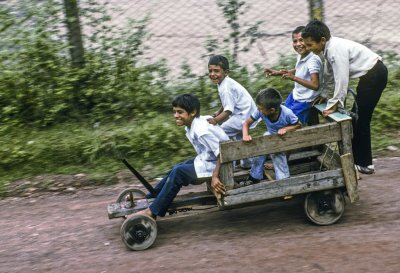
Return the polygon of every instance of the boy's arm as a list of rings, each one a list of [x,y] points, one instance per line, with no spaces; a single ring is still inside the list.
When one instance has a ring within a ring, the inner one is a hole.
[[[219,174],[221,165],[220,161],[220,157],[218,155],[217,163],[212,175],[211,184],[211,186],[217,194],[225,194],[226,192],[225,186],[224,185],[221,181],[219,177]]]
[[[294,131],[301,128],[302,126],[301,122],[299,120],[296,124],[290,125],[279,129],[278,131],[278,135],[283,135],[289,132]]]
[[[264,75],[265,73],[266,77],[271,76],[279,76],[279,75],[281,76],[286,73],[289,72],[293,73],[294,74],[296,70],[295,69],[291,69],[289,70],[285,68],[286,69],[275,70],[270,68],[266,68],[264,71]]]
[[[226,110],[228,111],[223,111],[218,115],[215,117],[208,119],[208,121],[209,123],[214,125],[219,124],[221,124],[228,119],[231,114],[232,114],[231,111]]]
[[[211,116],[214,118],[220,114],[222,111],[223,113],[224,108],[222,107],[221,107]]]
[[[313,90],[316,91],[318,90],[320,86],[319,77],[319,73],[312,73],[310,79],[311,77],[310,81],[297,77],[293,74],[290,72],[289,72],[282,75],[283,78],[286,78],[298,83],[305,87]]]
[[[251,136],[249,134],[249,129],[251,125],[254,121],[250,116],[249,118],[247,118],[243,124],[242,130],[243,136],[243,141],[247,142],[252,140]]]

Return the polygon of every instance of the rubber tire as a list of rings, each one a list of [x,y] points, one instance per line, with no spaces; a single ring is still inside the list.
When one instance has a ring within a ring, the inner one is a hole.
[[[150,247],[154,242],[157,236],[157,226],[156,221],[152,218],[148,216],[142,215],[134,215],[123,222],[120,232],[123,242],[128,249],[137,251],[144,250]]]
[[[343,193],[337,189],[332,190],[328,190],[309,193],[306,195],[304,203],[304,208],[306,216],[310,221],[318,225],[324,226],[333,224],[339,220],[342,216],[344,212],[345,206],[345,199]]]

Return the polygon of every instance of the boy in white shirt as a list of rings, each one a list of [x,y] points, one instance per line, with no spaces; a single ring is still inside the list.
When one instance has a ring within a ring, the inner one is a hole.
[[[152,217],[154,219],[158,216],[164,217],[170,205],[180,190],[182,186],[187,186],[190,184],[197,184],[197,179],[201,177],[212,177],[211,186],[217,194],[225,194],[225,189],[224,184],[220,181],[219,176],[220,163],[219,160],[219,142],[229,140],[229,138],[219,126],[213,126],[206,121],[209,116],[200,116],[200,103],[196,96],[188,94],[184,94],[175,98],[172,103],[175,121],[178,126],[185,126],[186,135],[196,151],[197,155],[194,159],[187,160],[174,166],[167,174],[155,187],[156,195],[148,194],[145,198],[155,198],[147,209],[134,213]]]
[[[242,140],[242,126],[244,121],[257,109],[253,99],[247,90],[240,84],[228,76],[229,70],[229,61],[223,56],[219,55],[215,55],[210,58],[208,63],[209,77],[214,84],[217,84],[220,100],[222,105],[218,111],[213,114],[213,117],[208,120],[210,124],[216,125],[220,123],[221,127],[230,138],[238,140]],[[250,168],[251,164],[251,159],[246,159],[241,161],[242,168]]]
[[[323,113],[326,116],[334,112],[340,107],[344,107],[344,101],[347,94],[349,78],[360,78],[356,89],[357,93],[355,100],[358,107],[358,120],[353,120],[353,154],[356,167],[361,173],[368,174],[374,173],[374,167],[372,164],[372,157],[370,124],[373,112],[387,83],[388,77],[388,72],[386,67],[382,62],[382,57],[378,55],[366,47],[353,41],[331,36],[329,28],[322,22],[317,20],[312,20],[301,33],[307,48],[316,54],[323,53],[333,73],[335,85],[333,97],[328,100],[327,106]],[[353,105],[353,112],[355,109],[355,105]]]
[[[320,95],[320,84],[322,81],[322,62],[319,56],[316,55],[307,49],[302,38],[301,33],[304,30],[305,26],[298,26],[292,33],[292,41],[294,50],[298,53],[297,61],[294,69],[286,69],[276,70],[268,68],[263,72],[268,76],[275,76],[279,75],[294,82],[294,88],[285,101],[284,105],[290,109],[296,114],[303,125],[309,124],[310,114],[310,110],[314,102]]]

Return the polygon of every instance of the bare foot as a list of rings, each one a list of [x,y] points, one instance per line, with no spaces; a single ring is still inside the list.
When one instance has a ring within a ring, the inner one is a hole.
[[[153,214],[151,210],[149,209],[151,208],[147,208],[145,209],[140,211],[133,214],[134,215],[142,215],[150,217],[154,219],[155,220],[156,220],[157,216]]]

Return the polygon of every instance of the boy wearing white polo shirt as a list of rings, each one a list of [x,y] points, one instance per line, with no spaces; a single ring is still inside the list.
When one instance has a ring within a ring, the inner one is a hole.
[[[302,33],[305,45],[316,54],[323,53],[333,73],[335,85],[333,97],[328,100],[327,106],[323,113],[326,116],[334,112],[339,108],[344,106],[344,101],[346,97],[349,83],[349,78],[359,78],[355,101],[358,107],[358,119],[353,121],[353,155],[357,170],[365,174],[370,174],[374,173],[374,167],[372,164],[372,155],[370,125],[373,112],[387,84],[388,76],[388,72],[386,67],[382,62],[382,57],[378,55],[363,45],[349,40],[331,36],[329,28],[322,22],[317,20],[312,20],[306,27]],[[352,111],[356,109],[354,103]]]
[[[237,140],[242,140],[242,127],[245,120],[257,109],[254,100],[246,89],[239,83],[228,76],[229,70],[229,61],[223,56],[219,55],[215,55],[210,58],[208,63],[209,77],[214,84],[217,84],[220,100],[222,105],[217,112],[214,113],[212,118],[208,120],[209,123],[215,125],[220,124],[221,127],[230,138]],[[251,159],[246,159],[241,161],[242,168],[251,168]]]
[[[267,76],[281,75],[284,78],[294,81],[294,88],[287,98],[284,105],[290,109],[296,114],[303,125],[309,124],[310,110],[314,101],[320,96],[320,84],[322,81],[322,62],[319,56],[316,55],[307,49],[302,38],[301,33],[305,27],[303,26],[298,26],[292,33],[293,48],[298,54],[297,61],[294,69],[288,70],[287,69],[275,70],[268,68],[264,71]]]

